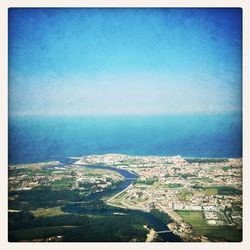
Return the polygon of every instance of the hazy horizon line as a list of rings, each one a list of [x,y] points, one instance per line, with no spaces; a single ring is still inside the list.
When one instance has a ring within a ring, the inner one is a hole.
[[[231,114],[235,114],[242,115],[244,111],[212,111],[208,112],[177,112],[157,113],[137,113],[123,114],[119,113],[115,114],[104,114],[99,113],[91,114],[45,114],[25,114],[23,115],[19,114],[15,115],[11,114],[8,115],[8,118],[29,117],[132,117],[159,116],[167,116],[194,115],[202,115]]]

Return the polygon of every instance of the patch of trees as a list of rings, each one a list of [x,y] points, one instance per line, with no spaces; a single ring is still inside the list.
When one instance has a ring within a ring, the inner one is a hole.
[[[40,188],[36,188],[29,190],[25,190],[14,192],[12,192],[8,195],[17,195],[17,196],[14,201],[9,201],[9,206],[11,209],[26,210],[33,210],[40,207],[47,208],[61,205],[67,202],[70,202],[79,201],[82,197],[77,190],[59,189],[61,190],[53,190],[49,187],[38,187]]]
[[[181,174],[180,176],[185,179],[188,177],[195,177],[196,175],[195,174],[191,174],[187,173],[188,174]]]
[[[185,158],[186,161],[191,164],[192,163],[214,163],[227,162],[228,160],[229,159],[219,158]]]
[[[152,215],[166,225],[172,221],[170,217],[168,216],[169,215],[156,209],[152,209],[150,212]]]
[[[63,235],[63,240],[69,242],[126,242],[132,240],[141,241],[145,241],[147,232],[142,226],[148,222],[142,217],[133,215],[121,216],[113,216],[93,217],[74,215],[63,215],[52,217],[40,217],[36,218],[31,214],[27,212],[22,212],[18,213],[9,213],[9,241],[31,240],[37,238],[41,238],[56,235]],[[62,230],[62,226],[66,225],[69,226],[77,226],[75,227],[69,228]],[[59,228],[50,228],[56,226]],[[37,230],[29,230],[33,228]]]

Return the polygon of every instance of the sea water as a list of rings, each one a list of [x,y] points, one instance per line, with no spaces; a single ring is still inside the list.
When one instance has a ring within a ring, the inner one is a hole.
[[[93,154],[118,153],[133,155],[150,155],[167,156],[180,155],[186,157],[210,157],[219,158],[242,157],[242,116],[238,113],[220,113],[216,114],[203,114],[135,116],[100,116],[96,117],[92,116],[72,117],[9,117],[9,151],[8,155],[10,164],[39,162],[55,160],[65,157],[76,156],[81,156]]]

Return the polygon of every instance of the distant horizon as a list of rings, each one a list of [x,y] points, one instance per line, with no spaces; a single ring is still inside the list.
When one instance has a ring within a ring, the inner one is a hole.
[[[138,116],[123,117],[121,116],[101,116],[77,117],[22,117],[9,119],[9,162],[34,162],[47,160],[62,157],[81,155],[102,154],[111,152],[138,155],[180,155],[202,157],[225,157],[229,158],[242,156],[242,114],[213,114],[207,115],[202,114],[198,115]]]
[[[104,117],[102,118],[109,117],[130,118],[151,117],[176,116],[195,116],[224,115],[243,115],[243,111],[221,111],[219,112],[205,112],[185,113],[149,113],[141,114],[143,113],[133,114],[123,114],[119,113],[115,114],[81,114],[75,115],[73,114],[69,115],[57,114],[50,114],[52,115],[46,114],[45,115],[41,114],[17,115],[9,114],[9,118],[25,118],[38,117],[36,118],[55,117],[74,118],[82,118],[86,117],[86,118],[90,117],[95,118],[93,117],[99,118]]]

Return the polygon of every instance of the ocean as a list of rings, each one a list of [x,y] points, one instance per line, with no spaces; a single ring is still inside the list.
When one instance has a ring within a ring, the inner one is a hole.
[[[104,116],[94,117],[90,116],[82,117],[9,117],[9,148],[8,152],[9,160],[9,164],[30,163],[57,160],[61,158],[73,156],[81,156],[93,154],[118,153],[133,155],[146,155],[169,156],[180,155],[184,157],[232,158],[242,157],[242,115],[238,113],[221,113],[217,114],[174,115],[144,116]]]

